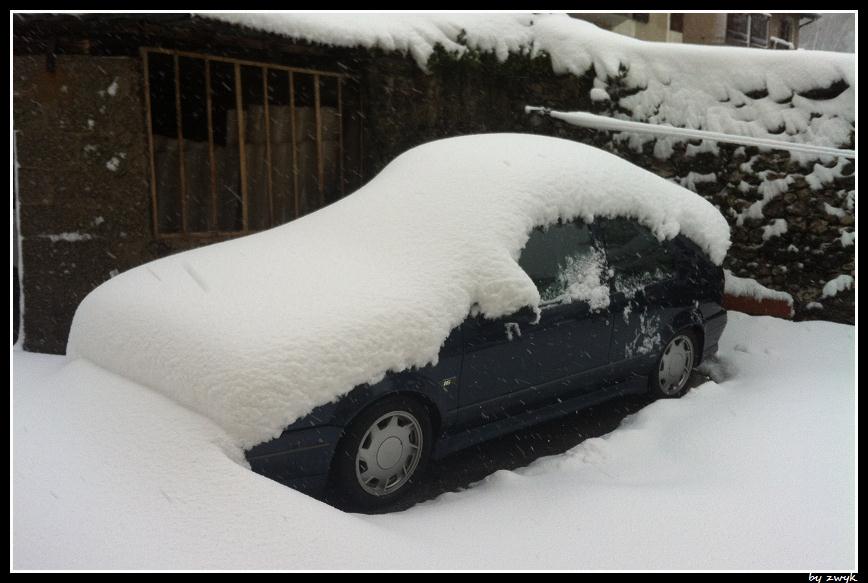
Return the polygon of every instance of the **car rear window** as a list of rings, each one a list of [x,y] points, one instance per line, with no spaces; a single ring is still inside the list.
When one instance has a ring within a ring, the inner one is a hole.
[[[659,241],[650,229],[633,220],[617,218],[600,221],[600,227],[609,265],[613,273],[613,283],[617,291],[625,291],[624,288],[668,278],[674,273],[676,260],[671,241]]]

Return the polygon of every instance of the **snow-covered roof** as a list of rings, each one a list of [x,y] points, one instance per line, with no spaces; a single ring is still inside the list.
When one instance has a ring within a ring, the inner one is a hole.
[[[606,31],[592,24],[560,14],[348,14],[235,13],[202,15],[296,39],[331,46],[376,48],[410,54],[424,70],[437,45],[459,57],[469,49],[495,53],[502,62],[512,53],[549,56],[554,73],[582,75],[593,69],[596,79],[594,89],[604,89],[625,70],[623,81],[627,88],[640,90],[618,98],[617,103],[634,120],[716,132],[837,147],[848,143],[855,121],[855,55],[815,51],[776,51],[747,48],[647,42]],[[819,99],[816,90],[840,87],[842,92],[831,99]],[[817,158],[811,154],[796,154],[797,159]],[[660,138],[658,142],[674,143],[678,138]],[[637,144],[654,138],[636,136]]]
[[[492,318],[541,303],[536,286],[516,262],[534,226],[576,217],[633,216],[663,239],[682,233],[693,240],[719,265],[730,243],[728,223],[708,201],[686,189],[601,150],[569,140],[525,134],[485,134],[438,140],[405,152],[360,190],[310,215],[268,231],[163,258],[114,277],[86,297],[75,314],[68,346],[69,358],[84,357],[120,375],[156,389],[218,422],[245,447],[276,437],[288,423],[363,383],[376,381],[388,372],[436,362],[442,342],[475,306]]]

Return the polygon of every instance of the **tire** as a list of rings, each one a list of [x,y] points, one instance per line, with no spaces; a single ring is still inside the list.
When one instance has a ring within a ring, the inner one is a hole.
[[[649,377],[649,384],[651,392],[658,398],[678,398],[687,392],[689,379],[697,360],[697,351],[698,343],[696,335],[693,331],[685,329],[676,333],[664,348],[656,364]]]
[[[332,486],[340,502],[349,509],[372,510],[391,504],[411,491],[424,470],[431,452],[432,442],[432,429],[430,416],[425,406],[415,399],[404,396],[393,396],[376,403],[356,417],[348,427],[336,450],[332,474]]]

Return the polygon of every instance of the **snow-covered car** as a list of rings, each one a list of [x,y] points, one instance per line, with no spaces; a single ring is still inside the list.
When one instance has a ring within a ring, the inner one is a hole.
[[[702,197],[605,152],[572,141],[522,134],[488,134],[438,140],[405,152],[359,191],[311,215],[265,232],[164,258],[115,277],[88,296],[75,314],[67,357],[84,358],[163,393],[219,423],[252,468],[308,491],[330,484],[353,506],[370,507],[387,504],[406,493],[429,459],[532,423],[628,393],[650,390],[665,398],[682,395],[692,368],[715,351],[727,317],[721,305],[724,280],[720,266],[729,245],[729,227],[718,211]]]
[[[521,253],[519,264],[536,285],[541,297],[540,310],[525,308],[494,320],[480,315],[470,316],[445,339],[436,365],[389,374],[380,382],[361,386],[337,401],[320,407],[287,428],[280,437],[251,448],[246,455],[254,470],[303,489],[320,490],[330,481],[353,506],[368,507],[390,503],[407,489],[426,461],[504,434],[623,395],[650,391],[660,398],[680,397],[686,390],[692,369],[715,351],[727,320],[721,305],[725,276],[686,236],[660,242],[649,229],[630,219],[602,219],[589,223],[575,220],[535,229]]]

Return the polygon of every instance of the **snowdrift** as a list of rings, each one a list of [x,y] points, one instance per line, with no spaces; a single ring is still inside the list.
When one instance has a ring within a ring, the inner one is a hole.
[[[18,569],[413,569],[739,570],[858,571],[857,522],[856,336],[854,327],[820,321],[800,322],[730,313],[717,358],[704,364],[715,381],[702,384],[679,400],[661,399],[625,419],[614,432],[586,440],[564,453],[538,459],[527,467],[495,472],[481,482],[396,513],[368,516],[347,514],[247,470],[234,461],[242,458],[219,427],[153,392],[80,360],[65,365],[60,357],[13,351],[13,375],[11,568]],[[512,467],[514,460],[498,446],[449,461],[443,471],[458,471],[467,463]],[[584,422],[566,420],[512,446],[523,450],[551,431],[604,431],[588,413]]]
[[[684,233],[720,265],[729,245],[729,227],[718,211],[700,196],[603,151],[571,141],[534,135],[489,134],[439,140],[405,152],[358,192],[299,220],[264,232],[167,257],[126,272],[97,288],[81,303],[74,318],[67,351],[69,359],[84,358],[122,376],[159,391],[216,421],[244,448],[277,436],[288,423],[363,383],[379,381],[385,373],[436,362],[441,343],[475,306],[486,316],[497,317],[527,306],[538,307],[540,297],[533,283],[515,262],[533,227],[575,217],[631,216],[652,229],[662,239]]]

